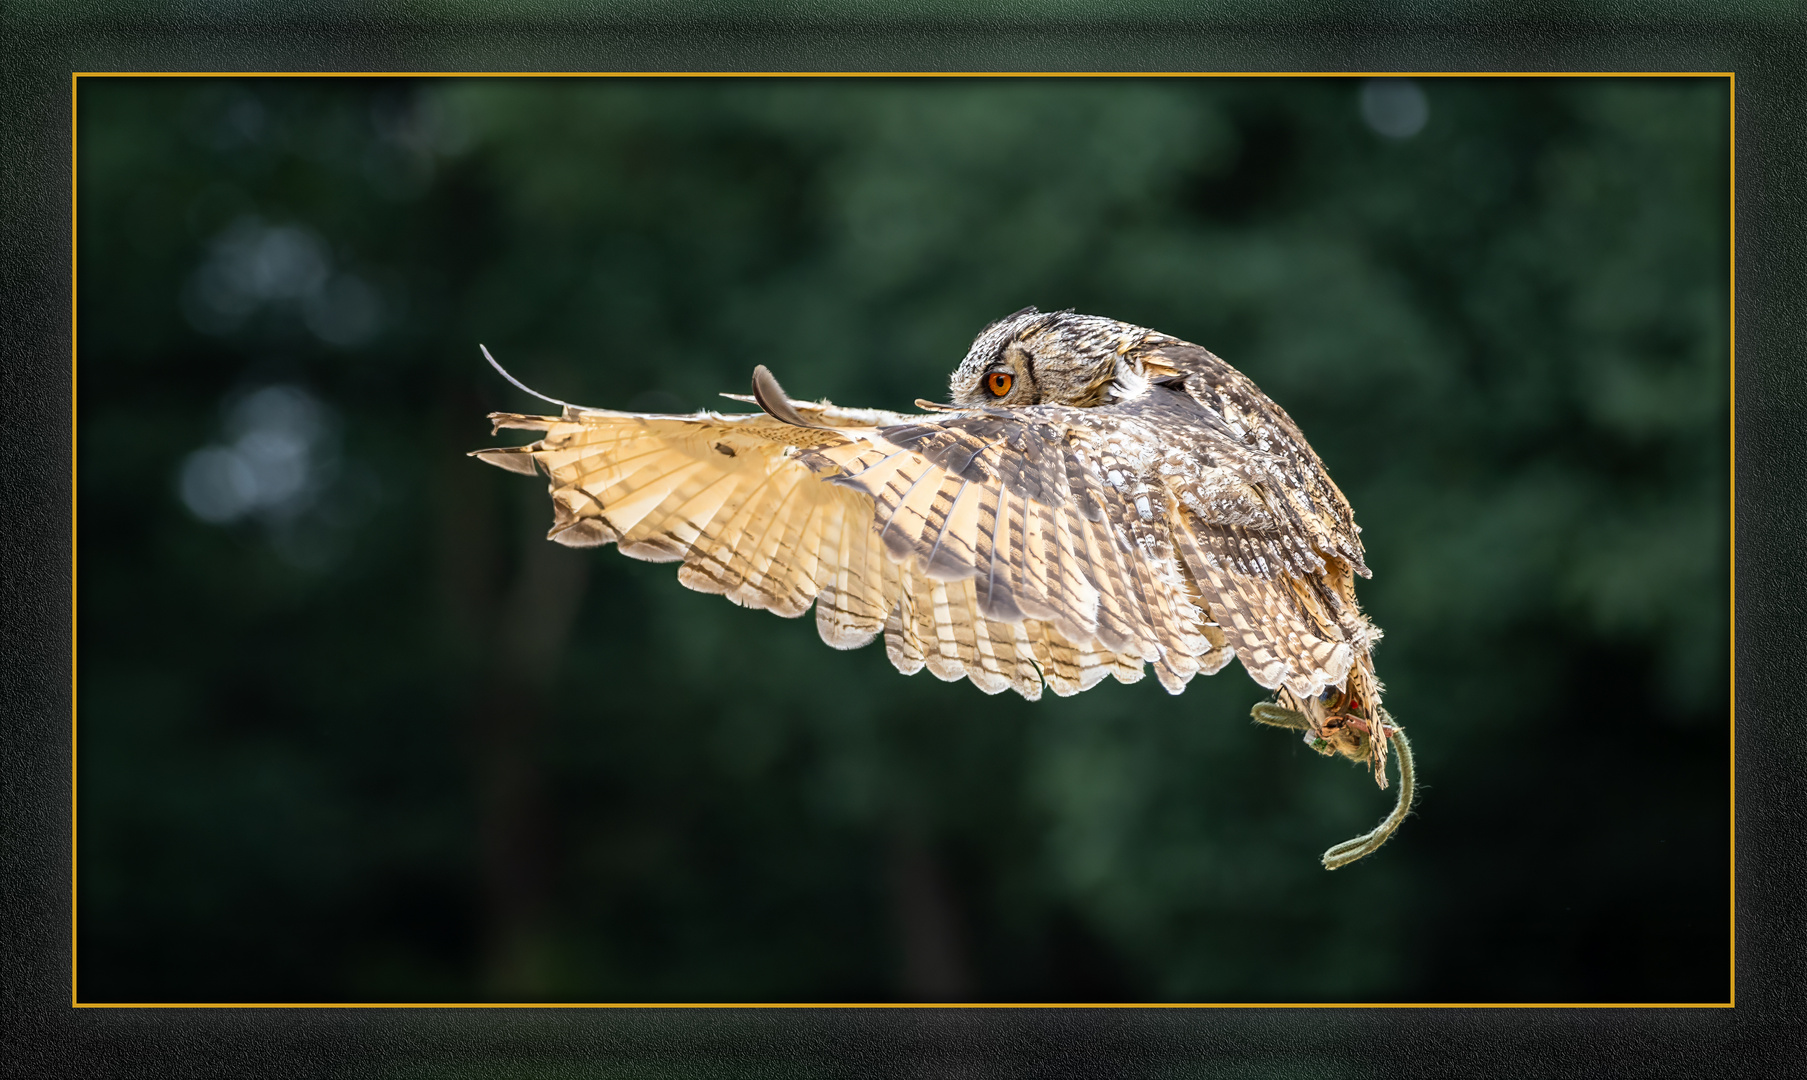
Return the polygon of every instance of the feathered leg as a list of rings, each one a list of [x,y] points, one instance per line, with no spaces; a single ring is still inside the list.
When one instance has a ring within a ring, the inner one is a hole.
[[[1400,775],[1400,788],[1393,811],[1374,830],[1362,836],[1332,847],[1324,853],[1322,860],[1326,870],[1334,870],[1354,862],[1379,849],[1388,839],[1409,814],[1415,795],[1415,776],[1413,756],[1409,744],[1401,730],[1390,725],[1389,740],[1397,756]]]
[[[1408,815],[1415,797],[1415,766],[1409,743],[1399,728],[1393,724],[1391,716],[1377,706],[1378,718],[1397,757],[1400,779],[1400,784],[1394,809],[1376,828],[1364,835],[1333,846],[1324,853],[1321,860],[1327,870],[1334,870],[1350,864],[1378,850],[1391,836]],[[1251,709],[1251,717],[1260,724],[1307,732],[1307,741],[1322,743],[1316,737],[1313,723],[1304,713],[1264,701]]]

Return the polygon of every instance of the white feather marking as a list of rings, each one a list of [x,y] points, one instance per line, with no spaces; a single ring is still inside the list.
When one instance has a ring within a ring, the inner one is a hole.
[[[1121,401],[1139,397],[1147,393],[1150,385],[1139,364],[1120,354],[1116,360],[1113,373],[1113,379],[1108,392],[1113,399]]]

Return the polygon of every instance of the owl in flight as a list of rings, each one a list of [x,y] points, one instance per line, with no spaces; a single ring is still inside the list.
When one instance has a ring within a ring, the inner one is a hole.
[[[839,650],[865,646],[882,632],[890,661],[907,675],[926,667],[941,680],[968,679],[986,693],[1075,695],[1109,676],[1126,683],[1141,679],[1147,665],[1170,694],[1236,660],[1277,699],[1253,707],[1257,722],[1300,730],[1314,749],[1367,763],[1384,789],[1389,744],[1396,753],[1402,780],[1395,811],[1371,833],[1328,850],[1323,863],[1333,870],[1378,849],[1409,811],[1414,780],[1409,746],[1382,707],[1371,654],[1380,632],[1358,608],[1353,580],[1370,575],[1350,506],[1290,417],[1242,374],[1204,347],[1108,318],[1026,308],[983,329],[950,380],[950,404],[917,401],[924,413],[906,414],[790,399],[764,366],[753,374],[752,414],[649,415],[562,405],[561,416],[490,413],[493,428],[542,432],[536,443],[473,453],[488,464],[549,479],[555,519],[548,538],[576,548],[612,544],[635,559],[678,563],[683,585],[792,618],[813,608],[821,638]]]

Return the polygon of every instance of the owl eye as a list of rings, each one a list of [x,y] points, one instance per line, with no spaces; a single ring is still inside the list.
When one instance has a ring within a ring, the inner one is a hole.
[[[1013,383],[1013,376],[1006,372],[993,372],[987,377],[986,384],[989,391],[996,397],[1003,397],[1009,392]]]

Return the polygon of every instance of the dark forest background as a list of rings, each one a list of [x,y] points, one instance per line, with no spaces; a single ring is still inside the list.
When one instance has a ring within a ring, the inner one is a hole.
[[[1724,79],[1328,80],[88,80],[78,89],[78,968],[82,1001],[1725,1001],[1729,993],[1728,560],[1728,95]],[[1205,344],[1250,375],[1297,419],[1357,510],[1374,575],[1360,595],[1387,637],[1376,655],[1392,712],[1411,729],[1425,786],[1419,812],[1376,858],[1326,874],[1317,854],[1372,825],[1391,803],[1364,773],[1247,721],[1262,692],[1235,666],[1171,699],[1153,680],[1032,704],[891,670],[880,649],[830,651],[812,628],[683,590],[670,568],[548,544],[544,487],[463,457],[492,441],[484,412],[537,407],[481,362],[480,341],[532,387],[583,404],[664,411],[717,407],[763,362],[798,396],[894,408],[935,396],[981,325],[1027,304],[1110,315]]]

